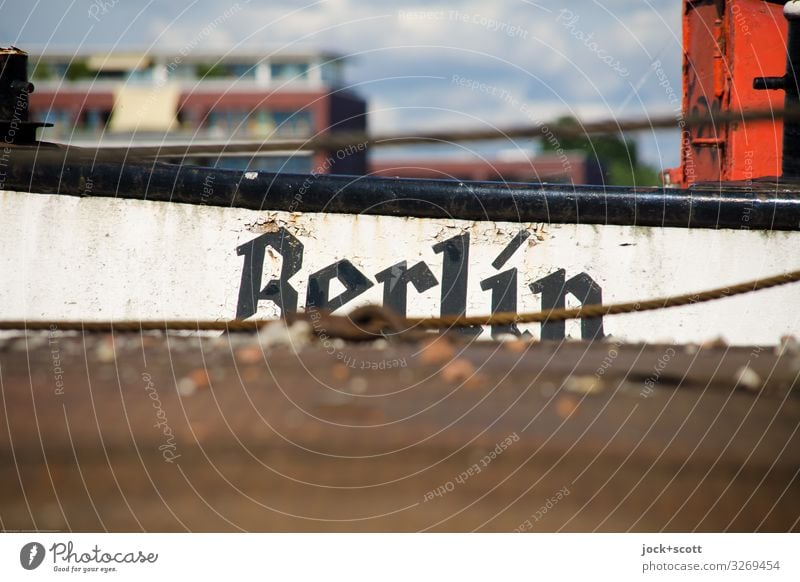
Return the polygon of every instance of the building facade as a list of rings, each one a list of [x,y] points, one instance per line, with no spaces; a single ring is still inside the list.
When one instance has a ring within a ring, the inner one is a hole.
[[[30,97],[30,118],[53,123],[55,127],[42,130],[41,139],[84,145],[111,144],[154,145],[178,142],[219,142],[313,137],[332,131],[367,131],[366,101],[345,86],[343,77],[344,59],[339,55],[321,52],[282,53],[266,56],[261,53],[238,51],[223,53],[148,53],[53,52],[31,53],[29,76],[37,89]],[[251,158],[240,154],[187,161],[220,167],[258,169],[271,171],[362,174],[366,172],[366,151],[352,150],[343,156],[332,152],[280,152]]]

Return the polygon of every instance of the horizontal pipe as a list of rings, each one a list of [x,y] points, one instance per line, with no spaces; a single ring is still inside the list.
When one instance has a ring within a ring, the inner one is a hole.
[[[800,230],[800,187],[763,183],[698,186],[688,190],[567,185],[382,178],[363,176],[305,175],[247,172],[161,163],[135,159],[120,163],[89,150],[42,144],[38,147],[10,147],[6,168],[0,168],[1,189],[50,194],[126,198],[261,210],[361,214],[519,222],[568,223],[762,230]]]

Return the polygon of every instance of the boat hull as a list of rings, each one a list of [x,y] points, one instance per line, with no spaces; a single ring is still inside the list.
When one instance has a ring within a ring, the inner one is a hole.
[[[477,221],[354,214],[300,213],[100,197],[79,197],[4,191],[0,195],[6,225],[0,234],[0,318],[29,320],[214,319],[277,317],[283,309],[344,313],[365,304],[383,304],[408,316],[481,315],[496,311],[530,312],[548,308],[641,300],[725,286],[798,268],[792,257],[800,242],[800,232],[583,224]],[[591,320],[511,326],[483,330],[482,338],[523,336],[535,339],[590,339],[601,337],[623,341],[700,342],[719,337],[733,344],[773,344],[800,329],[800,285],[790,285],[709,303]]]

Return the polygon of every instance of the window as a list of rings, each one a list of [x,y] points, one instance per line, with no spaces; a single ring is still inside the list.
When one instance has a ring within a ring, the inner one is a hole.
[[[305,62],[297,62],[295,63],[273,63],[270,65],[271,69],[271,77],[275,80],[303,80],[308,78],[309,68],[309,64]]]
[[[275,128],[274,132],[276,136],[287,137],[302,137],[309,136],[312,132],[312,116],[310,111],[305,110],[290,112],[273,112],[272,117]]]
[[[273,112],[266,109],[251,110],[247,109],[214,109],[206,116],[205,127],[209,132],[218,136],[246,135],[252,137],[306,137],[312,134],[313,127],[313,118],[309,110],[295,111]],[[182,112],[179,116],[179,121],[184,122],[188,116]]]
[[[167,64],[167,69],[169,78],[179,80],[187,80],[195,78],[196,74],[195,65],[181,63],[174,60]]]
[[[231,76],[236,79],[255,79],[256,71],[256,65],[247,63],[235,63],[227,65],[227,67]]]
[[[212,111],[208,114],[207,121],[207,127],[212,133],[223,135],[230,135],[236,133],[245,133],[247,128],[245,121],[247,120],[249,111],[242,109],[221,110],[217,109]]]
[[[58,108],[52,108],[44,114],[43,119],[44,123],[52,123],[58,129],[62,129],[73,126],[73,118],[71,113],[68,109]],[[36,118],[32,113],[31,118]]]
[[[82,122],[77,129],[94,133],[101,133],[105,128],[110,116],[110,111],[107,110],[93,109],[87,109],[82,113]]]

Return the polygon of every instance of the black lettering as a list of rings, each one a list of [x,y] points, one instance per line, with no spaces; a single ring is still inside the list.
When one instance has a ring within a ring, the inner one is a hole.
[[[345,259],[332,264],[311,275],[308,282],[306,309],[314,308],[319,310],[334,311],[361,294],[374,285],[364,274],[349,261]],[[345,286],[345,291],[333,298],[329,297],[330,289],[330,283],[333,279],[337,279]]]
[[[565,270],[560,269],[549,275],[530,284],[530,289],[537,294],[541,294],[541,310],[562,309],[566,307],[566,294],[573,294],[582,305],[602,303],[602,289],[588,274],[582,273],[566,281]],[[541,340],[565,340],[565,321],[546,321],[541,323]],[[598,339],[604,337],[602,317],[581,320],[581,333],[582,339]]]
[[[443,253],[442,283],[440,312],[442,316],[450,315],[463,316],[466,312],[469,253],[469,246],[470,236],[468,232],[435,244],[432,249],[438,254]],[[478,336],[481,332],[480,326],[472,326],[470,327],[458,328],[461,333],[471,336]]]
[[[406,261],[402,261],[376,274],[375,277],[378,282],[383,284],[383,306],[392,310],[399,315],[405,317],[407,313],[407,304],[408,284],[413,284],[417,292],[421,293],[437,285],[438,281],[425,262],[419,262],[408,270]]]
[[[518,273],[517,269],[511,269],[481,281],[481,288],[485,291],[492,290],[491,305],[492,313],[506,312],[513,313],[517,313],[517,289]],[[493,339],[504,334],[512,334],[518,337],[524,336],[529,337],[531,334],[527,331],[523,334],[519,329],[516,323],[510,324],[498,325],[493,325],[491,332]]]
[[[303,244],[283,227],[273,233],[267,233],[237,248],[237,254],[245,256],[241,279],[236,318],[244,319],[255,314],[259,300],[272,301],[281,309],[282,314],[297,311],[298,293],[288,282],[289,278],[295,275],[302,267],[303,259]],[[279,280],[272,279],[263,289],[260,289],[267,246],[271,247],[283,257],[283,261]]]
[[[512,256],[530,236],[530,232],[523,230],[518,233],[496,258],[492,263],[492,266],[496,269],[501,269]]]
[[[602,304],[602,290],[598,284],[586,273],[580,273],[567,281],[565,285],[566,291],[576,297],[582,305],[587,305]],[[602,316],[595,318],[585,318],[581,319],[581,333],[582,339],[587,340],[600,339],[604,337],[603,322]]]

